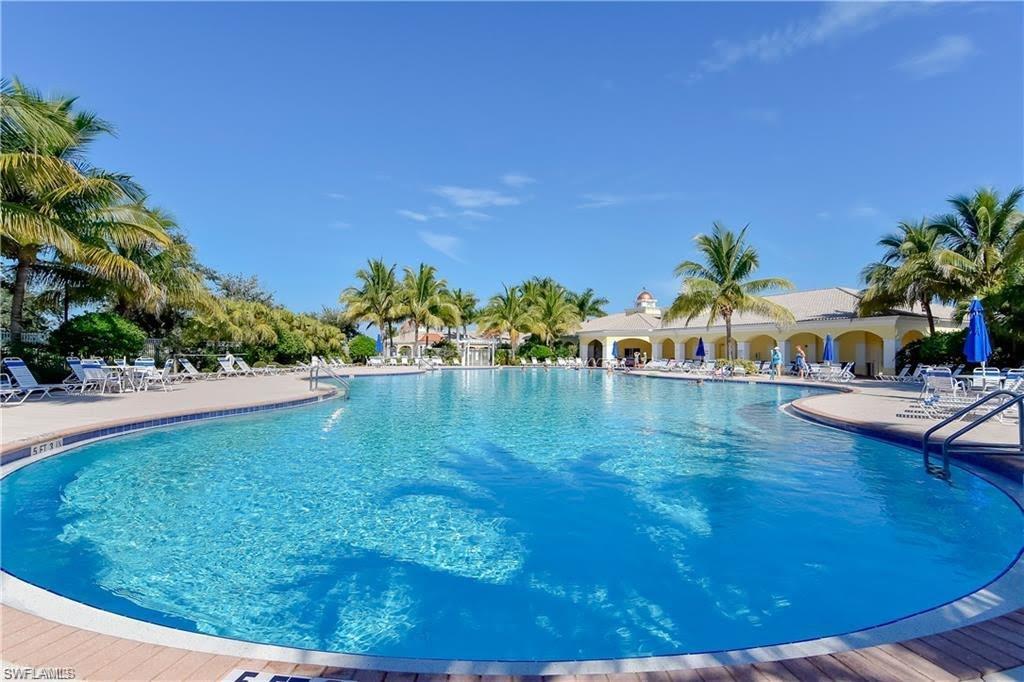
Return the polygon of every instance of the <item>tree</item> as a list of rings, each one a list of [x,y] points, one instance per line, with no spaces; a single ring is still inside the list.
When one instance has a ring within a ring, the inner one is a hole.
[[[960,290],[962,298],[998,291],[1012,274],[1024,265],[1024,224],[1017,206],[1024,195],[1024,188],[1016,187],[1002,200],[994,189],[978,189],[972,196],[960,195],[948,199],[954,211],[936,219],[933,224],[950,248],[944,258],[952,281]]]
[[[352,359],[365,362],[366,359],[376,354],[376,343],[373,339],[365,335],[358,335],[349,342],[349,353]]]
[[[898,226],[898,231],[884,236],[877,245],[887,248],[880,261],[869,265],[862,271],[862,277],[867,285],[859,305],[860,313],[867,315],[885,312],[901,306],[911,306],[919,302],[927,317],[930,333],[935,334],[935,323],[931,304],[936,298],[949,299],[951,284],[945,273],[949,269],[943,265],[947,252],[940,230],[923,219],[917,223],[901,222]]]
[[[795,320],[789,310],[758,295],[772,289],[789,289],[793,286],[787,279],[774,277],[758,279],[749,279],[759,266],[759,258],[755,249],[746,243],[747,225],[737,235],[716,220],[711,235],[699,234],[695,239],[698,251],[703,255],[704,262],[683,261],[674,269],[674,274],[683,278],[682,290],[672,303],[665,315],[667,322],[682,317],[688,323],[699,315],[708,314],[708,328],[721,318],[726,326],[727,359],[734,359],[734,343],[732,337],[732,321],[734,313],[753,313],[766,316],[779,324],[791,323]]]
[[[520,333],[527,331],[535,324],[533,311],[518,287],[504,285],[504,292],[491,297],[486,307],[481,311],[478,322],[485,331],[501,334],[507,333],[510,339],[511,347],[511,356],[514,360]]]
[[[608,300],[602,297],[598,297],[592,288],[588,288],[577,294],[571,295],[571,300],[576,309],[579,320],[584,321],[596,317],[604,316],[606,314],[603,307],[608,304]]]
[[[236,300],[260,303],[268,306],[273,305],[273,294],[267,291],[263,286],[256,275],[247,276],[240,274],[223,274],[208,269],[208,277],[214,284],[221,297]]]
[[[532,305],[532,312],[533,322],[530,328],[532,332],[536,333],[544,344],[550,347],[554,341],[572,330],[580,320],[576,307],[566,294],[565,288],[557,287],[548,287],[541,292],[538,299]]]
[[[112,313],[88,313],[73,318],[63,324],[51,334],[50,343],[55,351],[65,356],[77,356],[136,357],[144,348],[146,336],[142,329],[122,317]]]
[[[439,328],[453,311],[455,307],[443,297],[447,284],[445,280],[437,278],[437,268],[422,262],[417,269],[405,267],[401,291],[402,312],[413,322],[414,332],[414,357],[420,357],[419,340],[419,328],[425,326],[427,336],[431,327]]]
[[[394,323],[403,316],[402,292],[397,279],[395,265],[388,266],[382,259],[372,259],[367,261],[367,267],[359,269],[355,274],[360,285],[347,287],[340,295],[340,301],[345,307],[345,319],[356,323],[363,322],[374,324],[386,337],[390,346],[393,342],[394,334]]]
[[[83,155],[88,146],[99,135],[112,133],[112,127],[89,112],[74,111],[75,99],[46,99],[16,81],[0,85],[0,120],[3,133],[0,145],[0,189],[3,210],[0,219],[3,256],[15,262],[9,327],[16,338],[22,330],[24,300],[30,277],[47,265],[56,262],[85,269],[93,279],[121,283],[145,294],[150,286],[149,278],[139,266],[118,251],[148,245],[167,247],[172,242],[160,222],[144,207],[145,193],[127,176],[90,167]]]
[[[463,339],[468,338],[468,326],[475,321],[478,314],[477,308],[479,301],[477,297],[471,292],[464,291],[461,289],[455,289],[448,292],[449,301],[457,312],[458,324],[461,330]],[[468,343],[464,347],[464,355],[468,352]],[[464,356],[463,361],[467,359]]]

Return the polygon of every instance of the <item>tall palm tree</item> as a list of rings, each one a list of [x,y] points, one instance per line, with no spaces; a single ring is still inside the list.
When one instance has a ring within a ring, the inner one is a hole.
[[[603,307],[609,303],[608,299],[596,295],[595,291],[590,287],[581,292],[572,295],[571,300],[576,309],[579,320],[584,321],[596,317],[600,317],[606,314]]]
[[[974,294],[997,291],[1003,286],[1007,277],[1024,260],[1024,224],[1017,206],[1024,195],[1024,188],[1016,187],[1003,200],[995,190],[984,188],[976,190],[973,195],[957,195],[948,200],[954,211],[936,219],[933,224],[948,244],[950,248],[945,260],[949,267],[953,280],[959,285],[963,299]]]
[[[546,277],[534,276],[519,285],[519,289],[523,297],[528,303],[532,305],[538,302],[547,291],[554,289],[564,290],[563,286],[550,277]]]
[[[763,315],[780,324],[792,323],[795,319],[789,310],[760,296],[763,292],[775,289],[791,289],[793,285],[789,280],[777,277],[749,279],[759,266],[759,255],[746,241],[747,225],[737,235],[716,220],[711,235],[699,234],[695,240],[704,262],[683,261],[674,270],[675,276],[683,277],[682,289],[665,314],[666,321],[684,317],[687,323],[699,315],[708,314],[708,328],[719,319],[724,321],[726,329],[726,350],[728,359],[734,359],[734,343],[732,337],[732,321],[734,313],[753,313]]]
[[[868,265],[861,273],[866,286],[859,307],[860,314],[868,315],[884,312],[900,306],[911,306],[919,302],[926,315],[930,332],[935,333],[935,322],[931,303],[937,298],[949,300],[950,281],[947,275],[948,268],[944,264],[947,252],[940,230],[923,219],[917,222],[901,222],[898,226],[898,231],[884,236],[877,244],[886,249],[880,261]]]
[[[462,340],[468,339],[468,326],[474,322],[478,313],[477,307],[479,303],[478,298],[471,292],[458,288],[449,291],[448,296],[449,301],[457,312],[458,326],[461,332]],[[463,362],[466,362],[468,351],[468,343],[465,343],[463,349]]]
[[[425,327],[428,336],[431,327],[442,327],[446,318],[450,318],[455,306],[446,300],[444,295],[447,285],[446,280],[438,278],[436,267],[422,262],[416,270],[406,267],[401,288],[401,298],[404,310],[408,318],[412,321],[414,329],[414,357],[420,357],[419,336],[419,327]]]
[[[487,304],[480,314],[478,322],[483,330],[500,334],[507,333],[510,339],[511,349],[511,358],[515,358],[516,350],[521,333],[530,329],[535,323],[533,310],[520,291],[519,287],[504,285],[504,291],[491,297]]]
[[[529,329],[538,335],[542,343],[551,347],[554,341],[572,330],[580,320],[577,308],[567,295],[564,289],[560,287],[550,287],[543,290],[539,298],[531,305],[533,322]]]
[[[0,219],[3,256],[13,261],[15,273],[12,293],[10,331],[15,338],[22,331],[22,315],[27,287],[33,273],[55,262],[78,266],[92,277],[132,287],[141,294],[149,296],[151,283],[145,271],[118,251],[146,246],[169,247],[172,241],[157,218],[144,207],[145,194],[129,177],[89,167],[83,156],[89,144],[99,135],[111,133],[110,126],[90,113],[74,111],[74,99],[47,100],[15,81],[0,86],[0,127],[4,133],[0,143],[0,197],[3,209]]]
[[[345,306],[344,317],[347,321],[358,323],[365,322],[375,325],[388,340],[389,346],[393,344],[394,330],[394,323],[401,318],[403,309],[402,292],[396,273],[396,265],[388,265],[381,259],[369,259],[366,267],[358,270],[355,274],[359,286],[351,286],[342,291],[339,300]]]

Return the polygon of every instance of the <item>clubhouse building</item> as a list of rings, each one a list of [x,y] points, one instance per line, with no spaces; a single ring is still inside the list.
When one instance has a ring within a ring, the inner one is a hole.
[[[738,358],[756,361],[769,360],[773,346],[778,345],[786,363],[795,359],[796,345],[803,345],[810,362],[820,362],[826,335],[832,335],[839,362],[855,362],[854,373],[867,376],[895,372],[896,352],[900,347],[929,334],[927,320],[919,305],[909,309],[894,309],[883,315],[865,317],[858,315],[859,292],[853,288],[834,287],[774,295],[766,298],[790,310],[796,322],[781,326],[765,317],[753,314],[733,314],[732,330]],[[707,327],[707,316],[699,317],[686,324],[685,319],[665,320],[655,298],[646,290],[637,295],[634,308],[584,322],[578,331],[580,357],[585,361],[613,358],[613,349],[619,358],[631,357],[636,353],[646,354],[647,359],[695,359],[698,341],[703,338],[706,361],[726,356],[724,322]],[[961,327],[952,320],[953,309],[936,304],[931,306],[937,330],[954,330]]]

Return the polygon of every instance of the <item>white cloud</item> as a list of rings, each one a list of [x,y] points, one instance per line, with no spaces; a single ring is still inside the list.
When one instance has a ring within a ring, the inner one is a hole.
[[[837,2],[827,4],[812,18],[794,22],[742,42],[721,39],[714,42],[712,55],[700,61],[697,67],[690,75],[690,80],[695,81],[709,74],[725,71],[739,64],[749,61],[772,63],[780,61],[796,52],[869,31],[903,13],[915,10],[911,3],[855,2]]]
[[[674,192],[660,192],[656,193],[624,194],[595,193],[583,194],[579,197],[584,201],[575,208],[586,209],[602,208],[630,203],[635,203],[661,201],[681,198],[681,194]]]
[[[463,210],[460,215],[466,218],[473,220],[491,220],[492,216],[486,213],[478,211],[472,210]]]
[[[349,196],[343,193],[335,192],[329,192],[325,194],[329,198],[337,200],[345,200],[349,199]]]
[[[512,187],[522,187],[536,182],[536,179],[527,175],[518,173],[507,173],[501,177],[501,182],[507,186]]]
[[[396,211],[398,215],[418,222],[425,222],[429,220],[429,216],[422,213],[417,212],[405,209],[400,209]]]
[[[955,70],[959,67],[976,52],[974,44],[967,36],[959,35],[943,36],[935,45],[925,51],[910,57],[898,65],[898,68],[916,78],[929,78]]]
[[[442,234],[421,230],[418,233],[421,240],[430,248],[454,260],[461,262],[462,260],[458,253],[458,251],[461,246],[461,239],[453,235]]]
[[[454,205],[460,208],[473,209],[495,206],[509,206],[521,203],[519,198],[490,189],[459,187],[461,186],[440,186],[431,190],[436,194],[448,200]]]

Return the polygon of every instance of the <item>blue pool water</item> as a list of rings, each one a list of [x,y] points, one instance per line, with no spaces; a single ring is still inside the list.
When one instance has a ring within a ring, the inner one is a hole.
[[[337,651],[434,658],[517,659],[601,658],[706,651],[794,641],[869,627],[953,600],[993,580],[1013,561],[1022,544],[1022,513],[1004,493],[978,478],[959,471],[952,486],[926,476],[915,453],[803,422],[780,412],[779,405],[809,393],[800,388],[653,380],[594,372],[514,370],[357,379],[349,401],[153,431],[99,443],[19,469],[2,481],[3,568],[29,582],[103,609],[174,627],[249,640]]]

